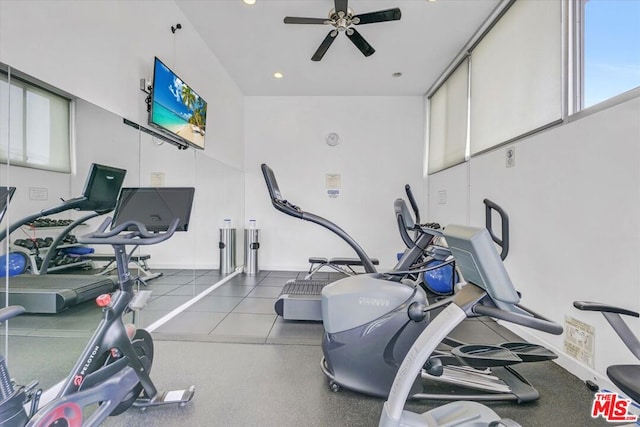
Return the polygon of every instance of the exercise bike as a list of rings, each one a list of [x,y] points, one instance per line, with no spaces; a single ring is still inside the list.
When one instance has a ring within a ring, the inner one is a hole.
[[[9,427],[82,426],[98,426],[107,416],[120,414],[132,406],[144,409],[151,406],[170,404],[184,405],[194,397],[194,385],[186,389],[162,392],[157,390],[150,377],[154,351],[151,335],[144,330],[125,324],[124,316],[142,308],[150,295],[149,291],[134,292],[135,281],[128,269],[127,245],[153,245],[167,240],[177,231],[186,231],[194,192],[194,188],[154,188],[150,189],[129,189],[128,198],[119,198],[113,220],[107,218],[96,231],[81,237],[78,241],[85,244],[108,244],[114,247],[118,272],[118,289],[111,295],[101,295],[96,301],[103,311],[103,317],[92,337],[63,383],[56,397],[42,408],[38,408],[41,390],[36,390],[37,382],[24,387],[16,386],[11,382],[4,358],[0,358],[0,425]],[[21,306],[9,306],[0,310],[0,323],[24,312]],[[29,412],[24,408],[30,404]]]

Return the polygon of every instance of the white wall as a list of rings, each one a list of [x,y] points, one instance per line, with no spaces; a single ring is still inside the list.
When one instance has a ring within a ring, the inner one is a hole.
[[[25,197],[26,186],[47,187],[50,195],[49,205],[60,197],[66,198],[80,190],[91,161],[127,168],[128,172],[127,182],[133,185],[149,185],[150,172],[165,172],[167,185],[188,185],[197,187],[192,220],[207,230],[200,230],[195,242],[179,244],[184,237],[177,237],[163,246],[178,248],[171,257],[167,248],[152,258],[152,265],[217,267],[217,230],[225,215],[244,216],[244,177],[242,171],[244,164],[244,110],[243,96],[238,87],[184,16],[174,1],[94,1],[88,2],[66,1],[8,1],[0,1],[0,62],[6,64],[113,114],[103,123],[96,123],[92,130],[100,136],[91,138],[89,133],[77,134],[77,172],[70,176],[21,168],[13,168],[16,180],[10,184],[20,187],[11,207],[29,212],[39,208]],[[147,121],[145,94],[138,89],[140,78],[151,79],[154,56],[158,56],[208,102],[206,151],[194,154],[193,150],[179,151],[167,144],[159,146],[149,137],[123,125],[120,116],[144,125]],[[174,35],[169,28],[179,22],[183,25]]]
[[[535,135],[509,146],[515,147],[515,168],[505,168],[505,147],[472,158],[470,162],[429,177],[429,210],[443,223],[448,216],[457,221],[464,219],[460,211],[465,204],[460,200],[468,199],[470,223],[479,226],[484,224],[483,198],[489,198],[503,206],[510,216],[511,247],[506,266],[516,287],[522,292],[524,304],[563,325],[567,315],[596,327],[595,369],[603,376],[607,366],[614,363],[631,363],[635,360],[599,314],[579,311],[571,306],[574,300],[600,301],[640,311],[640,163],[640,99],[637,98]],[[558,350],[563,349],[563,338],[535,332],[531,338],[542,340]],[[575,373],[585,377],[586,367],[573,360],[563,359],[561,363]],[[455,203],[438,204],[437,192],[447,188],[449,199]],[[640,336],[640,322],[636,319],[627,319],[633,331]]]
[[[423,143],[423,97],[247,97],[245,101],[246,138],[245,155],[246,189],[246,219],[255,218],[261,230],[260,267],[266,269],[298,270],[308,268],[308,256],[336,257],[340,256],[355,257],[353,250],[333,233],[315,224],[298,220],[277,211],[271,205],[260,169],[261,163],[266,163],[274,170],[283,196],[303,209],[329,219],[344,229],[362,246],[369,256],[379,258],[381,268],[391,268],[395,263],[396,252],[404,248],[395,221],[393,206],[394,199],[404,196],[404,185],[410,183],[421,204]],[[341,174],[342,187],[338,198],[328,198],[325,183],[326,174]],[[332,148],[325,143],[325,136],[334,131],[340,135],[340,144]]]
[[[88,2],[66,1],[5,1],[0,2],[0,61],[41,80],[121,116],[142,124],[148,121],[144,102],[145,94],[138,89],[140,78],[151,79],[154,56],[158,56],[209,103],[207,122],[206,154],[241,169],[243,159],[242,128],[242,93],[201,38],[190,25],[174,1],[94,1]],[[182,29],[173,34],[169,28],[178,22],[182,22]]]

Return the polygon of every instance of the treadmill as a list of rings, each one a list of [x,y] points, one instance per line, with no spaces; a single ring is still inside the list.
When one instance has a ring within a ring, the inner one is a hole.
[[[274,306],[276,313],[285,319],[291,320],[322,321],[321,298],[322,289],[332,280],[296,279],[287,282],[284,287]],[[372,261],[354,239],[337,225],[325,219],[301,209],[283,198],[277,183],[273,170],[263,163],[261,167],[273,206],[278,210],[293,217],[318,224],[334,232],[349,244],[354,250],[358,256],[366,273],[377,273]]]
[[[322,311],[321,302],[322,288],[329,284],[332,280],[296,279],[287,282],[275,303],[274,307],[277,314],[288,320],[295,320],[322,321]],[[281,212],[296,218],[315,223],[335,233],[352,247],[358,256],[366,273],[373,274],[378,274],[372,261],[359,244],[340,227],[328,220],[301,209],[283,198],[273,170],[267,164],[262,164],[262,174],[267,185],[273,206]],[[422,255],[423,251],[431,241],[432,235],[423,233],[414,244],[412,248],[408,250],[395,267],[398,274],[392,276],[389,280],[400,280],[413,263]]]
[[[17,229],[42,216],[47,216],[71,210],[76,210],[90,213],[74,221],[63,230],[50,246],[49,250],[40,267],[32,266],[32,273],[9,277],[8,301],[5,292],[0,293],[0,305],[19,305],[24,307],[27,313],[58,313],[74,305],[93,299],[102,294],[111,292],[117,283],[117,277],[87,275],[55,274],[46,274],[49,262],[56,251],[56,248],[70,231],[90,218],[108,213],[114,209],[127,170],[93,163],[91,167],[82,196],[67,200],[58,205],[32,214],[12,224],[0,232],[0,243]]]
[[[423,227],[415,227],[416,237],[411,239],[411,244],[395,266],[393,270],[383,274],[377,273],[372,260],[352,237],[337,225],[323,218],[303,210],[283,198],[278,186],[274,173],[266,164],[261,164],[262,171],[273,206],[278,210],[286,214],[302,220],[313,222],[326,228],[338,235],[355,251],[363,266],[366,274],[371,274],[392,281],[400,281],[404,277],[415,272],[412,267],[422,258],[435,237],[441,235],[441,231]],[[321,296],[322,290],[331,280],[295,279],[287,282],[275,303],[274,307],[277,314],[288,320],[322,321]],[[394,208],[398,224],[401,230],[405,230],[405,224],[410,215],[403,199],[397,199]]]

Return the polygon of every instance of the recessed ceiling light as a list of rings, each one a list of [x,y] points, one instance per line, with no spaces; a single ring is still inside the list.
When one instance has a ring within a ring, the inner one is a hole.
[[[401,77],[402,75],[402,73],[400,72],[394,72],[392,75],[392,77],[397,78]]]
[[[254,5],[256,2],[256,0],[243,0],[244,3],[248,5]]]
[[[284,77],[283,73],[279,72],[275,72],[273,75],[274,78],[278,79],[282,79]]]

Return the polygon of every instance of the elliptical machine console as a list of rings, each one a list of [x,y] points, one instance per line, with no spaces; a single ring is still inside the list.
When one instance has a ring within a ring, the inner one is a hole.
[[[118,289],[111,295],[103,295],[97,298],[98,305],[103,307],[103,318],[54,399],[38,410],[38,401],[41,393],[33,383],[27,387],[16,387],[10,382],[0,381],[0,425],[13,427],[62,425],[73,426],[98,426],[107,416],[120,414],[132,406],[143,408],[166,404],[184,405],[194,397],[195,386],[180,390],[162,392],[157,390],[150,377],[154,349],[151,335],[144,330],[125,324],[123,317],[130,312],[141,309],[150,295],[149,291],[134,292],[135,280],[128,270],[129,258],[125,246],[154,245],[169,239],[176,230],[187,230],[194,192],[193,188],[143,188],[122,190],[128,196],[119,198],[114,220],[107,218],[97,230],[78,239],[81,243],[95,245],[109,244],[114,248],[118,270]],[[12,306],[0,310],[0,322],[22,313],[22,307]],[[11,378],[2,359],[0,357],[0,378]],[[31,400],[30,414],[22,406]],[[84,409],[95,408],[92,412]]]

